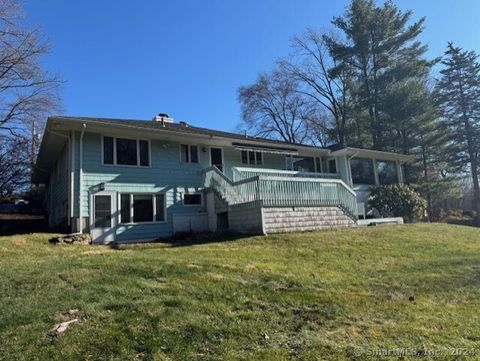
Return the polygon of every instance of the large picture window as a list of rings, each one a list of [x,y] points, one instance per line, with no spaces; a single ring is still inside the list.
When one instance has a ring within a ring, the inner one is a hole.
[[[360,184],[375,185],[375,178],[373,164],[373,159],[355,158],[350,160],[352,177],[353,184]]]
[[[119,138],[104,136],[103,139],[103,164],[115,165],[143,166],[148,167],[150,164],[150,159],[149,142],[146,140]]]
[[[376,160],[377,167],[377,171],[379,183],[381,185],[386,185],[398,183],[398,174],[396,162],[392,161],[380,160]]]
[[[302,172],[315,172],[315,162],[313,157],[290,156],[287,156],[286,160],[287,162],[287,170],[297,171]]]
[[[120,194],[120,223],[124,224],[133,223],[164,222],[165,222],[165,194],[161,193],[157,194]]]

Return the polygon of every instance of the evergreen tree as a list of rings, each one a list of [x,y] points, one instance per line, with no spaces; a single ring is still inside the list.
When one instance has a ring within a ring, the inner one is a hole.
[[[445,66],[440,72],[442,76],[437,85],[437,99],[442,112],[443,123],[449,134],[448,147],[448,161],[457,171],[470,172],[473,186],[473,209],[480,212],[480,191],[478,174],[480,150],[480,65],[477,54],[473,51],[465,51],[449,42],[442,64]]]
[[[359,145],[381,150],[389,148],[389,138],[391,138],[395,123],[403,123],[406,118],[392,117],[392,103],[388,101],[391,90],[399,92],[398,86],[404,85],[408,87],[410,79],[426,79],[433,63],[425,60],[424,55],[428,47],[415,40],[423,29],[424,18],[408,26],[412,11],[403,12],[390,1],[378,8],[374,0],[353,0],[343,17],[334,18],[333,25],[344,33],[346,42],[327,36],[325,40],[333,56],[339,63],[339,67],[346,66],[353,70],[356,84],[353,88],[357,111],[355,115],[359,124],[359,130],[368,132],[367,137],[360,135],[360,139],[367,138]],[[396,101],[393,105],[403,106]],[[393,83],[397,88],[392,88]]]

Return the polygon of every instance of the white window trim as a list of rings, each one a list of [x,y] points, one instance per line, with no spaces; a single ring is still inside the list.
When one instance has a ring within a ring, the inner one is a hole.
[[[151,168],[152,164],[151,140],[149,139],[129,137],[117,136],[106,134],[101,134],[101,164],[108,167],[112,167],[146,168]],[[136,146],[137,152],[136,156],[137,160],[137,165],[117,164],[117,154],[116,150],[117,146],[117,139],[127,139],[136,141]],[[104,137],[109,137],[113,139],[113,164],[104,163]],[[140,165],[140,141],[148,141],[148,166]]]
[[[254,166],[258,166],[262,167],[264,164],[264,153],[260,151],[258,151],[242,149],[241,151],[240,149],[240,163],[243,165]],[[254,153],[255,162],[253,163],[254,164],[250,163],[249,153],[252,152]],[[247,152],[247,163],[243,163],[242,152],[245,152],[243,151]],[[261,163],[259,164],[258,165],[257,158],[257,153],[259,153],[261,158]]]
[[[200,164],[200,149],[199,145],[195,144],[185,143],[179,143],[179,159],[180,163],[193,164]],[[187,146],[188,150],[188,154],[189,158],[188,161],[182,161],[182,145],[183,145]],[[192,162],[191,159],[191,147],[196,147],[197,149],[197,155],[198,161],[196,162]]]
[[[203,193],[201,192],[186,192],[182,194],[182,203],[184,207],[202,207],[204,204],[204,200]],[[185,195],[196,195],[196,194],[200,195],[201,202],[199,203],[201,204],[185,204]]]
[[[164,192],[148,193],[150,192],[118,192],[118,224],[125,226],[138,225],[161,224],[167,223],[166,193]],[[151,195],[153,207],[152,210],[153,210],[152,221],[138,222],[133,221],[134,217],[134,213],[133,200],[134,195]],[[130,222],[124,223],[126,222],[121,222],[121,194],[129,194],[130,206],[129,208],[130,212]],[[161,195],[159,194],[163,194],[163,205],[164,217],[163,221],[156,221],[156,195]]]

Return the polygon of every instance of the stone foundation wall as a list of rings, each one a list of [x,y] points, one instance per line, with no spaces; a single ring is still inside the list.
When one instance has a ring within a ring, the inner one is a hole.
[[[240,233],[263,234],[262,213],[262,208],[258,202],[252,202],[250,203],[246,203],[230,206],[228,208],[228,224],[231,231]]]
[[[279,233],[309,231],[327,229],[351,227],[356,226],[356,223],[349,217],[338,207],[273,207],[269,208],[263,208],[264,229],[265,233]]]

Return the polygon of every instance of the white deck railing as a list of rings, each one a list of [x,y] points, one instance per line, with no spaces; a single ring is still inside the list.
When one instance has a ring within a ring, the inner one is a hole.
[[[242,179],[249,178],[255,176],[266,176],[289,177],[313,178],[330,179],[340,179],[340,175],[337,173],[322,173],[308,172],[292,171],[273,169],[252,168],[246,167],[232,167],[233,175],[233,180],[236,181]]]
[[[257,175],[233,181],[227,177],[215,167],[210,167],[203,171],[204,175],[204,186],[215,190],[228,204],[232,205],[257,201],[262,201],[263,205],[271,207],[296,206],[337,206],[343,209],[352,219],[357,219],[356,196],[354,191],[340,179],[328,179],[315,177],[285,176],[278,176],[276,171],[266,172],[262,175]],[[237,179],[243,174],[238,169],[234,171],[234,175]]]

